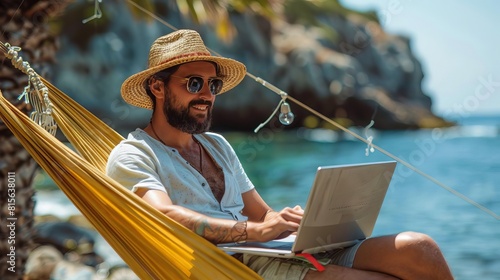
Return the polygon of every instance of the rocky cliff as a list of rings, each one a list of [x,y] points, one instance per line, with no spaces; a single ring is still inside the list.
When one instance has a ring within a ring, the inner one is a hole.
[[[266,80],[325,115],[348,125],[365,126],[373,119],[377,129],[400,129],[447,126],[451,123],[434,115],[431,109],[432,101],[422,90],[421,82],[424,76],[420,63],[412,52],[410,38],[386,33],[379,24],[374,13],[366,15],[344,9],[336,0],[334,9],[306,6],[305,1],[285,1],[280,16],[271,20],[251,13],[230,11],[231,20],[236,29],[235,37],[228,43],[217,37],[211,25],[198,25],[189,19],[183,17],[174,3],[154,4],[154,12],[167,22],[178,28],[191,28],[199,31],[208,47],[220,54],[243,62],[251,73]],[[59,21],[61,44],[53,82],[58,87],[105,120],[114,128],[123,133],[146,124],[151,112],[130,106],[122,101],[119,92],[122,81],[130,75],[146,68],[149,48],[154,39],[173,30],[147,17],[136,18],[142,13],[119,2],[104,1],[101,5],[103,17],[84,24],[80,21],[92,14],[89,3],[76,3],[68,8]],[[217,98],[217,104],[214,113],[214,129],[251,131],[268,117],[280,100],[279,96],[247,77],[240,86]],[[293,126],[322,127],[323,123],[292,102],[292,109],[296,116]]]

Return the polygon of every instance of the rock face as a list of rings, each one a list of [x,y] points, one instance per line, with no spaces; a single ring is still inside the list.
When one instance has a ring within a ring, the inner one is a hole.
[[[231,43],[225,43],[216,36],[211,26],[200,26],[181,16],[173,0],[166,4],[156,4],[156,14],[169,23],[179,28],[188,28],[198,30],[209,48],[226,57],[234,58],[244,63],[250,73],[267,81],[330,118],[341,120],[348,125],[366,126],[373,119],[377,129],[400,129],[447,126],[451,123],[434,115],[431,110],[432,101],[422,90],[421,83],[424,75],[420,64],[411,51],[411,39],[386,33],[377,22],[355,13],[338,14],[325,12],[315,15],[316,25],[303,24],[284,16],[281,20],[273,21],[248,13],[231,13],[231,21],[238,31]],[[58,56],[54,84],[109,123],[113,128],[123,133],[146,125],[151,112],[130,106],[123,102],[120,96],[120,84],[130,75],[145,69],[150,45],[159,36],[172,31],[156,21],[135,19],[136,14],[120,2],[106,2],[101,5],[105,17],[83,25],[80,20],[88,16],[83,14],[81,7],[82,3],[69,8],[61,19],[62,27],[61,49]],[[217,98],[214,114],[214,129],[251,131],[270,115],[280,100],[279,96],[247,77],[241,84],[230,92]],[[296,119],[292,126],[320,127],[325,125],[307,112],[291,102]]]

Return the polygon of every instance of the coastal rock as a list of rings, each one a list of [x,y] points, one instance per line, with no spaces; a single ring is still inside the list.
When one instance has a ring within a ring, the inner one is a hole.
[[[45,222],[36,224],[32,233],[32,238],[34,243],[40,245],[51,245],[63,254],[75,253],[73,259],[78,259],[79,262],[87,266],[95,267],[104,261],[102,257],[94,251],[94,247],[96,235],[95,232],[66,221],[55,221],[51,222]]]
[[[402,36],[387,34],[375,19],[354,13],[340,14],[325,12],[315,15],[316,25],[304,24],[289,17],[274,21],[248,13],[231,12],[231,20],[237,31],[232,41],[228,43],[217,37],[212,27],[207,25],[200,26],[182,16],[174,2],[156,6],[156,11],[164,20],[177,27],[196,29],[200,32],[207,46],[221,55],[239,60],[246,65],[249,72],[268,81],[295,98],[330,118],[337,119],[348,119],[350,125],[365,126],[374,120],[374,129],[410,129],[449,126],[451,123],[432,113],[432,99],[423,92],[421,84],[424,74],[420,63],[411,50],[411,39]],[[158,37],[171,31],[156,21],[134,20],[134,16],[126,6],[116,2],[102,3],[106,17],[82,27],[81,3],[69,8],[62,18],[61,49],[58,55],[54,84],[100,117],[112,127],[122,133],[144,126],[149,120],[150,112],[132,107],[122,101],[119,92],[122,81],[131,75],[145,69],[150,45]],[[269,117],[280,100],[279,96],[247,77],[240,86],[217,98],[213,126],[214,130],[252,130]],[[292,127],[304,127],[314,128],[324,126],[321,122],[312,124],[307,121],[311,113],[290,102],[296,117]],[[73,36],[76,31],[87,36],[79,37]],[[270,125],[282,127],[277,122],[273,121]]]
[[[30,235],[35,246],[29,254],[25,270],[24,279],[28,280],[33,279],[92,279],[96,280],[101,279],[122,279],[137,280],[138,278],[134,273],[121,259],[117,261],[118,256],[91,225],[85,217],[79,215],[73,216],[64,221],[55,216],[36,216],[37,223]],[[98,251],[105,254],[99,254]]]

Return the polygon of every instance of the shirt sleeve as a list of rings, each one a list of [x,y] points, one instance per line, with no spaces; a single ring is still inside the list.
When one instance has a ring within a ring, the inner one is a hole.
[[[108,159],[106,170],[107,175],[112,178],[123,186],[134,192],[135,192],[140,188],[144,188],[152,190],[158,190],[166,192],[165,188],[161,182],[155,165],[149,156],[143,151],[132,145],[122,144],[120,146],[113,150]]]

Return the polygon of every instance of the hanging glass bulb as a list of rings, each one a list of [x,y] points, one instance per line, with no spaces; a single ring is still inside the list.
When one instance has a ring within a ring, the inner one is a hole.
[[[289,125],[293,122],[294,118],[294,114],[291,111],[290,105],[286,102],[283,102],[280,109],[279,119],[281,123],[285,125]]]

